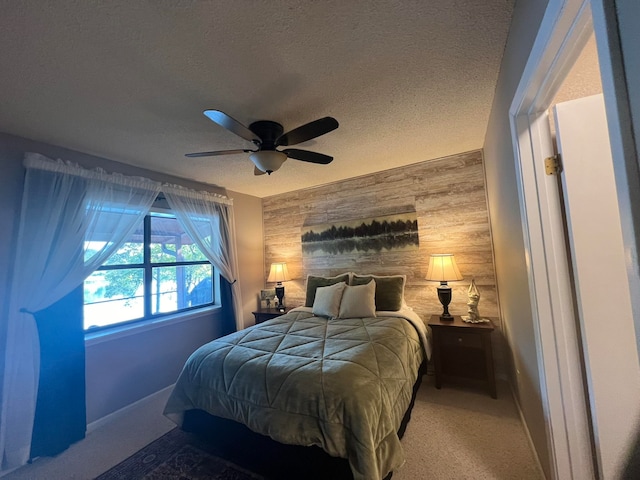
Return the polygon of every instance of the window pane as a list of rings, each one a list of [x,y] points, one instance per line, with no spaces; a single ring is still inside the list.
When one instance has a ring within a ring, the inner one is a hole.
[[[144,239],[143,230],[143,220],[141,219],[133,232],[126,241],[103,265],[134,265],[143,263],[143,243]],[[113,243],[108,240],[111,234],[97,232],[93,232],[91,240],[85,241],[85,261],[93,256],[95,252],[102,249],[108,243]]]
[[[188,292],[189,292],[187,297],[188,305],[192,307],[200,305],[209,304],[214,302],[213,293],[213,279],[212,275],[213,269],[210,263],[205,265],[195,265],[186,267],[187,271],[190,275],[190,279],[187,283]]]
[[[184,261],[195,261],[206,260],[206,258],[182,227],[175,217],[168,215],[155,213],[151,215],[151,263],[158,263]]]
[[[170,267],[153,267],[152,298],[152,314],[170,312],[194,306],[208,304],[213,302],[212,275],[212,268],[210,264]]]
[[[85,282],[84,288],[85,302],[85,329],[109,326],[132,320],[140,320],[160,314],[176,312],[193,307],[213,304],[213,268],[172,214],[152,213],[139,223],[127,240],[103,265],[104,269],[96,271]],[[101,232],[94,231],[84,244],[89,257],[110,242],[109,228],[102,228]],[[158,266],[158,263],[172,264],[176,262],[186,263],[195,262],[207,262],[195,265]],[[145,298],[145,291],[151,292],[151,298]],[[151,239],[145,246],[145,239]]]
[[[143,299],[144,291],[143,280],[145,271],[141,268],[96,271],[84,281],[84,328],[98,327],[115,324],[126,321],[144,317],[144,304]]]

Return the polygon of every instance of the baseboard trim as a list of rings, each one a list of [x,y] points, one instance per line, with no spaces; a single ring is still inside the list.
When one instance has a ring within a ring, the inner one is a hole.
[[[508,386],[517,409],[522,424],[524,429],[527,440],[530,446],[530,448],[534,456],[535,462],[542,478],[547,478],[542,467],[538,453],[536,449],[523,413],[515,391],[511,382],[507,381]]]
[[[155,398],[173,388],[175,384],[171,384],[171,385],[140,399],[113,412],[92,422],[87,425],[87,435],[99,428],[109,423],[120,416],[142,405],[152,401]]]

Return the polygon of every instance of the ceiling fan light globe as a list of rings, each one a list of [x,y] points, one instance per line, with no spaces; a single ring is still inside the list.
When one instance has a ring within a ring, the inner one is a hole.
[[[287,158],[287,155],[281,152],[273,150],[264,150],[249,154],[250,159],[258,169],[269,174],[279,169]]]

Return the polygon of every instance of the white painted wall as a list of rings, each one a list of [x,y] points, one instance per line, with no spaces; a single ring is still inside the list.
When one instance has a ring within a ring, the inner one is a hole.
[[[548,448],[545,427],[545,417],[542,404],[533,319],[523,235],[513,147],[511,140],[509,109],[522,74],[546,7],[546,1],[533,2],[516,2],[511,28],[504,54],[484,145],[485,173],[495,255],[496,275],[501,306],[501,314],[507,340],[512,367],[510,378],[528,430],[545,474],[549,476]]]
[[[610,99],[606,97],[608,116],[620,116],[620,122],[623,130],[620,135],[623,139],[625,152],[614,160],[619,200],[621,207],[623,233],[625,244],[628,275],[632,295],[637,345],[640,351],[640,154],[640,69],[640,56],[637,49],[640,44],[640,30],[638,26],[640,19],[640,3],[636,0],[615,0],[615,9],[606,0],[601,0],[606,7],[606,13],[613,18],[608,26],[609,40],[612,44],[614,62],[620,54],[620,62],[625,66],[623,71],[618,63],[606,80],[614,94],[624,101],[618,109],[610,108]],[[616,50],[618,35],[621,51]],[[615,30],[614,20],[619,25]]]
[[[264,255],[262,199],[236,192],[228,191],[228,196],[234,200],[234,213],[236,221],[236,228],[238,255],[238,264],[242,295],[244,325],[249,326],[255,324],[255,319],[252,313],[258,306],[257,294],[265,286],[264,269]]]
[[[598,39],[598,51],[601,59],[604,93],[614,160],[614,167],[625,249],[625,257],[633,310],[636,342],[640,352],[640,153],[640,57],[638,53],[640,34],[637,27],[640,22],[640,3],[635,0],[592,0],[592,9],[594,13],[594,25]],[[628,452],[628,461],[623,478],[640,478],[640,423],[636,423],[636,440],[630,447]]]
[[[134,330],[123,336],[109,336],[86,342],[86,394],[87,424],[91,423],[175,383],[184,363],[193,351],[205,343],[219,336],[219,308],[212,312],[194,316],[183,322],[164,325],[157,328]]]
[[[9,283],[12,276],[14,255],[16,244],[16,238],[18,230],[19,216],[24,178],[24,170],[20,161],[15,160],[15,149],[9,144],[5,144],[0,136],[0,223],[1,227],[0,232],[0,371],[0,398],[2,398],[3,378],[5,355],[6,332],[9,300]]]

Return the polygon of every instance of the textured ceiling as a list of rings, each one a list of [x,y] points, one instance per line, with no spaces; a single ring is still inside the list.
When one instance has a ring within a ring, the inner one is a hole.
[[[263,197],[482,147],[514,0],[397,0],[393,1],[355,0],[241,0],[227,1],[157,0],[1,0],[0,5],[0,131],[224,187],[234,191]],[[246,125],[256,120],[270,119],[282,123],[286,131],[326,115],[335,117],[341,124],[337,130],[295,147],[332,155],[336,160],[324,167],[290,159],[273,175],[256,177],[247,154],[191,159],[184,158],[186,152],[247,148],[252,145],[208,120],[201,112],[207,108],[220,109]]]
[[[559,103],[602,93],[603,91],[600,75],[600,69],[595,36],[593,33],[575,63],[560,87],[552,102],[552,106]]]
[[[597,47],[594,34],[592,34],[573,66],[562,83],[551,104],[549,111],[549,122],[552,136],[556,138],[556,127],[553,112],[553,108],[556,104],[573,100],[589,96],[603,93],[600,73],[599,60],[597,52]]]

